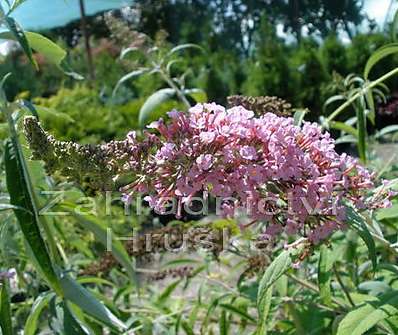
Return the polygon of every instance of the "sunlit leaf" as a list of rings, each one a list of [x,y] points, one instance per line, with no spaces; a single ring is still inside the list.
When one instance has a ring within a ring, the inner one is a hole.
[[[330,121],[329,126],[332,128],[340,130],[348,134],[355,136],[355,137],[358,136],[358,133],[356,129],[346,123],[341,122],[337,121]]]
[[[31,308],[30,313],[26,321],[24,328],[24,335],[34,335],[37,333],[38,325],[39,318],[44,309],[48,306],[50,300],[54,298],[55,294],[50,292],[51,293],[45,293],[41,295],[38,296],[33,305]]]
[[[353,143],[356,144],[357,142],[357,138],[355,136],[351,135],[346,135],[338,138],[335,142],[337,144],[349,143]]]
[[[364,79],[368,79],[369,74],[373,67],[382,59],[390,55],[398,52],[398,43],[391,43],[386,45],[385,45],[380,48],[374,52],[368,60],[365,66],[364,73]]]
[[[174,291],[181,282],[181,279],[179,279],[173,282],[164,289],[158,297],[156,301],[158,302],[156,303],[160,305],[164,304]]]
[[[276,280],[277,280],[290,268],[292,263],[291,258],[291,250],[283,250],[267,268],[264,273],[260,281],[258,291],[257,302],[257,306],[259,317],[259,322],[257,332],[257,334],[266,334],[267,330],[267,316],[269,311],[270,303],[272,296],[272,287]]]
[[[381,321],[398,314],[398,292],[394,291],[385,294],[375,299],[366,302],[347,314],[338,326],[337,335],[362,335]]]
[[[147,99],[141,108],[139,114],[139,122],[140,126],[144,126],[149,118],[150,118],[151,113],[155,111],[156,108],[166,101],[174,97],[176,94],[175,90],[171,88],[165,88],[157,91],[147,98]]]
[[[115,96],[117,92],[122,84],[129,80],[137,77],[148,72],[150,70],[146,68],[144,68],[142,69],[136,70],[129,73],[123,76],[117,83],[113,91],[112,95]]]
[[[367,115],[367,116],[373,125],[375,124],[375,118],[376,114],[375,109],[375,104],[372,90],[367,90],[365,97],[367,104],[369,108],[369,112]]]
[[[3,32],[0,34],[0,38],[16,40],[20,45],[31,63],[33,64],[36,69],[38,69],[38,66],[36,61],[33,56],[32,50],[30,44],[29,46],[29,41],[25,33],[21,27],[19,25],[12,17],[8,16],[4,18],[5,23],[9,31],[10,32]]]
[[[200,103],[204,103],[208,101],[208,98],[206,93],[204,90],[195,88],[197,89],[188,89],[183,92],[185,93],[183,94],[188,95],[196,101],[194,102]]]
[[[67,55],[66,51],[56,44],[49,39],[37,33],[33,32],[26,31],[25,34],[28,41],[32,49],[43,55],[47,61],[59,66],[66,56]]]
[[[391,133],[398,132],[398,125],[390,125],[385,127],[380,130],[374,135],[376,139],[378,139],[386,135]]]
[[[294,119],[294,125],[299,126],[301,126],[302,123],[306,114],[309,112],[307,109],[299,109],[297,110],[296,110],[293,117]]]

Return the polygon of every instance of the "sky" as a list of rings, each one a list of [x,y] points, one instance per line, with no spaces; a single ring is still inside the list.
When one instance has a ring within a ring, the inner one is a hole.
[[[365,4],[365,10],[370,17],[376,19],[377,22],[382,25],[383,24],[386,17],[387,11],[389,7],[391,0],[364,0]],[[388,14],[390,20],[391,20],[395,12],[395,11],[398,7],[398,1],[396,0],[395,0],[393,4],[392,8]]]

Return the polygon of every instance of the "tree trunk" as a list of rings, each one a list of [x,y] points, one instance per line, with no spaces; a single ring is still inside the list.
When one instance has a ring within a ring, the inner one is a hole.
[[[84,39],[88,68],[90,81],[95,79],[95,73],[92,55],[90,43],[90,39],[89,32],[87,28],[85,11],[84,0],[79,0],[80,11],[81,15],[81,27]]]

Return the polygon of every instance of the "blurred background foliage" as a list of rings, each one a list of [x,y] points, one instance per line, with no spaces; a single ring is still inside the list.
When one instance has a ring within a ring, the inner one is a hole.
[[[42,57],[36,55],[40,68],[39,73],[32,68],[24,55],[18,49],[3,58],[0,68],[0,76],[10,72],[19,74],[10,78],[6,90],[9,99],[21,98],[32,99],[39,105],[66,114],[51,121],[51,127],[60,137],[86,141],[103,140],[121,136],[127,129],[136,128],[138,108],[143,102],[142,98],[162,87],[162,82],[154,77],[144,76],[125,82],[115,98],[111,99],[112,88],[131,66],[127,61],[118,59],[121,50],[133,43],[131,31],[140,31],[155,40],[160,32],[166,36],[165,47],[185,43],[196,43],[205,51],[189,50],[187,55],[177,67],[189,67],[191,72],[187,79],[190,85],[203,89],[208,95],[209,100],[224,104],[228,95],[236,94],[253,95],[277,95],[287,100],[295,107],[307,107],[311,112],[306,118],[316,121],[323,112],[323,104],[329,97],[338,93],[338,81],[352,73],[361,73],[367,60],[374,51],[384,44],[391,42],[392,26],[388,24],[382,29],[366,16],[360,1],[272,1],[272,6],[266,6],[267,1],[155,1],[135,1],[131,11],[112,11],[118,20],[119,27],[113,33],[106,23],[105,14],[98,14],[88,19],[96,77],[94,81],[85,80],[78,82],[66,76]],[[88,73],[84,47],[78,20],[64,26],[41,32],[69,50],[68,63],[77,73]],[[372,75],[376,78],[384,73],[382,69],[391,69],[398,65],[398,56],[384,58],[372,71]],[[398,88],[398,82],[396,78],[387,82],[392,98]],[[75,129],[65,130],[65,122],[75,122]],[[81,113],[79,104],[85,105],[85,113]],[[345,38],[343,43],[341,36],[342,32]]]

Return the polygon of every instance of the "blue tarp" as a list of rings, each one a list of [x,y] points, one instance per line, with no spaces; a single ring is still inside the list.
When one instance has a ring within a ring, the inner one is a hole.
[[[28,0],[19,6],[11,16],[17,20],[24,29],[31,30],[38,30],[44,28],[51,28],[65,25],[67,23],[80,17],[79,0]],[[132,1],[126,0],[84,0],[87,15],[91,15],[104,10],[119,8],[132,3]],[[5,10],[7,7],[5,4],[4,6]],[[4,3],[3,0],[0,2]]]

